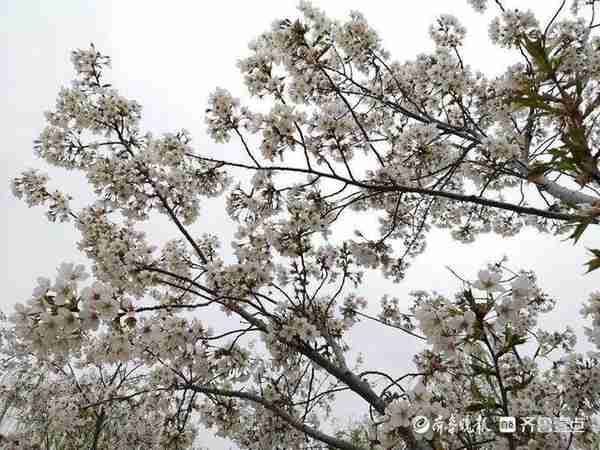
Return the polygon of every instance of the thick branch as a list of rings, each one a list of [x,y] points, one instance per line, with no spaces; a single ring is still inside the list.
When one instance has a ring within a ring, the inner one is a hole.
[[[272,403],[257,395],[246,392],[220,389],[190,384],[192,385],[181,386],[181,388],[189,389],[199,393],[217,395],[215,396],[244,399],[259,404],[271,411],[281,418],[294,428],[313,438],[325,443],[337,449],[344,450],[368,450],[364,448],[356,446],[348,442],[328,435],[303,423],[295,417],[280,407]]]

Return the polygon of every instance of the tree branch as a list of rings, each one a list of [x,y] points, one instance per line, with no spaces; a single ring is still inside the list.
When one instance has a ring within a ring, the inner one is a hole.
[[[221,397],[236,398],[247,400],[260,405],[273,412],[291,426],[296,429],[315,439],[325,443],[339,450],[368,450],[363,447],[359,447],[348,442],[328,435],[303,423],[298,419],[280,407],[272,403],[257,395],[246,392],[220,389],[190,384],[176,387],[182,389],[189,389],[199,393],[216,395]]]

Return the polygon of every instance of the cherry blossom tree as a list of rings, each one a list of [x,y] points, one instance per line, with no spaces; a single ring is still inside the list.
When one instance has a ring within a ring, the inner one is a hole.
[[[189,447],[195,436],[195,431],[184,417],[192,412],[184,399],[158,390],[146,391],[148,371],[141,362],[131,361],[114,363],[78,358],[70,355],[66,358],[45,358],[32,353],[18,341],[13,329],[5,326],[0,331],[2,340],[0,365],[3,375],[0,396],[2,403],[2,415],[0,421],[4,434],[0,439],[3,448],[50,449],[112,449],[119,448],[138,449],[155,448],[176,449]],[[84,345],[86,355],[104,351],[103,344],[99,339],[89,339]]]
[[[310,3],[300,2],[298,18],[279,20],[250,44],[250,54],[238,63],[250,97],[248,105],[221,87],[213,91],[206,112],[206,126],[215,143],[238,141],[245,158],[216,157],[194,147],[186,130],[156,136],[140,127],[142,105],[121,95],[106,79],[110,59],[93,47],[72,52],[76,76],[71,86],[62,89],[34,151],[50,165],[84,173],[95,194],[94,202],[75,209],[71,194],[48,188],[48,176],[30,169],[12,181],[13,193],[32,206],[43,206],[50,221],[72,222],[81,235],[78,247],[91,261],[91,280],[85,267],[64,263],[54,279],[40,278],[30,300],[16,306],[12,319],[19,346],[64,378],[62,393],[36,386],[27,391],[72,400],[79,408],[43,411],[53,423],[62,422],[68,432],[80,410],[92,411],[83,420],[98,421],[103,411],[132,411],[133,419],[114,422],[122,434],[153,428],[136,411],[148,411],[157,397],[177,436],[187,437],[174,448],[189,447],[195,420],[246,449],[534,449],[587,449],[594,443],[600,391],[598,353],[578,354],[574,331],[547,332],[538,324],[557,302],[539,287],[534,273],[513,269],[506,258],[492,263],[477,274],[460,274],[455,297],[418,289],[409,299],[360,297],[356,292],[367,270],[401,283],[413,259],[424,251],[429,231],[439,227],[461,242],[474,242],[483,232],[508,237],[533,227],[539,234],[574,239],[596,227],[600,213],[599,139],[597,121],[600,109],[600,39],[597,35],[596,0],[560,2],[552,19],[542,24],[532,11],[507,8],[501,1],[469,0],[477,11],[496,7],[498,15],[489,26],[492,43],[512,51],[518,61],[493,79],[472,68],[460,53],[466,30],[454,16],[443,15],[429,28],[436,50],[406,62],[395,61],[362,15],[353,11],[345,22],[334,21]],[[402,346],[427,345],[414,355],[414,370],[404,374],[365,369],[350,354],[349,332],[362,319],[395,329]],[[220,237],[202,233],[202,202],[217,195],[226,198],[226,214],[237,224],[233,257],[226,256]],[[335,399],[349,392],[362,402],[365,419],[349,430],[335,431],[329,424]],[[596,350],[600,344],[600,293],[592,293],[580,312],[591,323],[586,336]],[[173,240],[152,244],[143,230],[145,221],[164,215],[172,226]],[[379,219],[379,227],[361,227],[356,214],[366,211]],[[227,327],[202,320],[206,310],[223,313]],[[343,223],[357,227],[353,238],[336,238]],[[542,433],[539,418],[545,418],[562,433]],[[104,433],[95,445],[122,448]],[[589,270],[600,268],[600,251],[594,248]],[[131,367],[144,375],[121,385]],[[505,433],[506,419],[517,417],[514,430]],[[166,448],[164,442],[154,439],[144,448]],[[86,378],[84,393],[77,389],[81,377]],[[69,365],[76,365],[74,372],[61,374]]]

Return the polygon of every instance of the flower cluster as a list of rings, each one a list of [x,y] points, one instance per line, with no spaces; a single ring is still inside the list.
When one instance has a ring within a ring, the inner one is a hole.
[[[593,344],[600,349],[600,293],[596,292],[590,294],[588,302],[586,303],[580,313],[585,317],[591,317],[592,321],[592,328],[586,328],[585,332],[588,337]]]
[[[376,32],[370,27],[365,18],[360,12],[353,11],[350,16],[350,20],[339,28],[335,33],[336,40],[339,46],[356,65],[358,69],[365,72],[369,70],[371,60],[372,61],[374,53],[380,50],[380,39]]]
[[[47,175],[38,173],[36,170],[31,169],[22,173],[21,176],[12,180],[11,185],[13,194],[18,198],[24,198],[26,202],[30,207],[39,205],[48,204],[48,210],[46,213],[47,218],[53,222],[58,218],[61,222],[70,221],[72,212],[68,204],[72,197],[57,190],[51,193],[47,190],[46,185],[48,179]]]
[[[240,118],[238,110],[239,108],[239,100],[235,98],[226,90],[218,87],[209,97],[209,109],[207,109],[207,113],[205,121],[208,126],[208,131],[213,139],[217,142],[227,142],[229,139],[229,131],[235,129],[239,124]]]
[[[486,10],[487,6],[487,0],[467,0],[468,2],[474,10],[480,13],[482,13]]]
[[[463,43],[466,32],[466,30],[458,21],[456,17],[447,14],[439,17],[436,24],[430,27],[430,34],[437,46],[444,47],[448,47],[453,48],[461,46]]]
[[[539,31],[539,24],[533,12],[530,10],[523,11],[515,9],[516,10],[507,10],[502,14],[501,18],[495,18],[491,23],[489,31],[490,37],[493,42],[501,46],[510,48],[518,45],[524,36],[532,35]]]

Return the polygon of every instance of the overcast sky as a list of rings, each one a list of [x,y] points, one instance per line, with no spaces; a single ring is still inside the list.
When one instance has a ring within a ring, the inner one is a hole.
[[[1,0],[0,7],[0,84],[4,101],[0,105],[4,143],[0,152],[0,205],[4,213],[1,232],[3,254],[1,275],[6,294],[0,299],[0,308],[7,310],[14,302],[28,299],[37,276],[53,276],[58,265],[64,260],[86,262],[74,247],[78,237],[70,224],[48,224],[41,209],[31,209],[11,196],[8,180],[27,167],[45,167],[33,156],[32,143],[43,127],[43,111],[53,107],[59,87],[68,84],[73,75],[68,55],[72,49],[86,47],[93,42],[100,51],[111,56],[113,65],[108,77],[121,93],[143,104],[143,127],[155,134],[185,128],[191,131],[198,149],[236,156],[235,145],[217,146],[206,138],[203,119],[208,95],[216,86],[226,87],[236,96],[246,96],[235,64],[238,58],[247,54],[247,44],[253,37],[266,30],[275,19],[295,16],[296,0],[260,1],[113,1],[61,0],[55,1]],[[503,239],[490,235],[471,245],[458,244],[443,233],[432,234],[427,252],[417,260],[403,285],[396,285],[371,277],[367,292],[372,294],[374,304],[385,291],[402,298],[412,289],[433,289],[451,294],[460,286],[445,267],[450,266],[467,278],[474,278],[483,264],[507,254],[514,268],[536,269],[542,287],[561,300],[557,309],[547,320],[547,327],[553,329],[569,323],[581,331],[582,322],[578,314],[582,300],[598,286],[599,272],[584,277],[583,261],[589,259],[585,247],[600,247],[600,239],[585,235],[577,247],[548,236],[539,237],[533,232],[526,232],[514,239]],[[428,26],[439,13],[454,13],[467,26],[468,34],[464,53],[466,63],[488,74],[500,73],[510,57],[488,43],[486,31],[491,15],[481,16],[471,11],[464,0],[377,1],[323,0],[314,3],[333,16],[343,19],[352,8],[361,11],[379,32],[385,45],[398,60],[405,60],[432,48],[428,35]],[[414,350],[413,342],[386,330],[374,330],[364,324],[352,335],[357,350],[365,354],[368,365],[373,368],[402,368]],[[231,233],[232,227],[227,223],[218,201],[205,207],[200,226],[203,231]],[[67,177],[65,171],[51,170],[54,186],[63,188],[74,196],[87,196],[85,185],[79,177]],[[545,19],[560,2],[554,0],[518,1],[521,9],[529,5]],[[157,236],[173,235],[164,222],[153,228]],[[207,438],[202,440],[213,449],[228,448]]]

